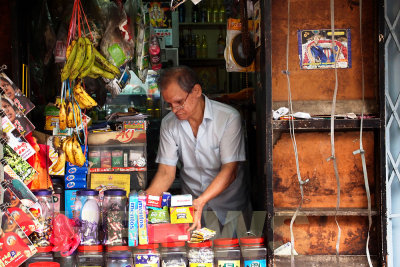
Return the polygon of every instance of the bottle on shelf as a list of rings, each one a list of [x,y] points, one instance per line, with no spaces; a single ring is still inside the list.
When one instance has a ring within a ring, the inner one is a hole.
[[[191,34],[191,51],[190,58],[196,58],[197,54],[196,49],[197,48],[196,45],[196,36],[195,34]]]
[[[195,35],[196,52],[196,58],[202,58],[202,44],[200,38],[198,34]]]
[[[224,56],[224,52],[226,44],[225,39],[224,37],[223,39],[222,31],[220,31],[219,36],[217,40],[217,54],[218,58],[223,58]]]
[[[213,10],[212,19],[212,23],[217,23],[219,20],[218,16],[219,14],[219,1],[213,1]]]
[[[206,12],[206,21],[207,23],[211,23],[212,21],[213,14],[212,3],[210,0],[207,0],[206,5],[207,5]]]
[[[199,3],[200,7],[199,6],[200,12],[200,22],[202,23],[206,23],[207,21],[207,9],[205,1]]]
[[[219,8],[219,21],[217,22],[221,23],[223,23],[227,20],[226,19],[225,7],[223,3],[224,2],[220,3]]]
[[[185,11],[185,6],[186,5],[182,4],[180,6],[179,4],[178,11],[179,19],[179,23],[184,23],[185,21],[186,11],[185,13],[186,9]]]
[[[202,37],[201,48],[202,53],[202,58],[208,58],[208,46],[207,39],[205,34],[204,33]]]
[[[185,58],[189,58],[191,54],[191,38],[189,34],[185,34],[187,35],[184,35],[184,56]]]
[[[194,23],[198,23],[199,21],[199,10],[198,5],[193,5],[192,10],[192,22]]]
[[[185,37],[183,33],[183,30],[180,30],[179,35],[179,47],[178,49],[179,57],[184,58],[185,56]]]

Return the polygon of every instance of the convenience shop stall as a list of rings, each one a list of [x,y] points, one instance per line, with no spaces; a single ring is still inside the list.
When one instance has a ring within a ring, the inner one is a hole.
[[[287,3],[268,1],[261,5],[263,19],[272,23],[261,24],[265,28],[262,48],[257,50],[260,70],[255,76],[256,122],[256,147],[259,151],[250,156],[255,171],[252,194],[255,198],[252,203],[261,210],[265,205],[267,213],[265,236],[269,242],[269,263],[273,262],[273,250],[290,240],[290,219],[300,197],[297,181],[294,157],[288,132],[289,122],[280,120],[271,121],[271,111],[285,105],[287,94],[286,78],[282,71],[286,69]],[[295,129],[304,132],[296,134],[299,152],[300,168],[304,180],[310,179],[309,183],[304,185],[305,197],[303,216],[297,219],[294,228],[297,252],[302,255],[297,258],[306,262],[319,262],[323,259],[335,262],[335,246],[337,235],[337,229],[335,223],[336,185],[334,172],[330,162],[324,162],[330,155],[329,120],[295,120]],[[385,38],[383,12],[391,9],[387,7],[383,8],[383,3],[363,2],[363,15],[364,23],[363,36],[374,36],[374,38],[363,37],[364,47],[365,97],[373,103],[366,105],[365,113],[376,115],[364,120],[365,134],[364,148],[366,152],[369,179],[371,188],[373,223],[370,243],[379,244],[375,252],[370,246],[371,253],[379,263],[386,259],[386,223],[384,215],[386,209],[385,156],[384,134],[385,130],[384,91],[383,44],[378,42],[379,33]],[[365,248],[368,223],[368,213],[361,162],[357,156],[352,156],[352,151],[356,150],[360,119],[338,119],[335,123],[336,131],[336,150],[342,188],[341,210],[339,223],[342,227],[340,254],[350,264],[357,264],[357,260],[365,264]],[[298,1],[292,3],[290,15],[291,20],[290,33],[289,67],[293,96],[294,110],[308,112],[314,115],[329,115],[335,82],[333,70],[299,70],[297,29],[329,29],[331,25],[329,2]],[[338,70],[338,91],[337,114],[353,112],[359,115],[361,105],[361,63],[358,4],[346,1],[335,1],[335,28],[350,28],[352,44],[352,68]],[[276,264],[289,259],[285,256],[275,256]],[[320,6],[320,12],[313,11],[315,6]],[[349,258],[343,255],[354,255]]]

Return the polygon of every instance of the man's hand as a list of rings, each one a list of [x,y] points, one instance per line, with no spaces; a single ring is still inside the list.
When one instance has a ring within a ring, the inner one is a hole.
[[[197,230],[201,228],[201,221],[202,211],[206,203],[201,197],[199,197],[193,201],[194,213],[194,221],[190,228],[189,227],[188,231]]]

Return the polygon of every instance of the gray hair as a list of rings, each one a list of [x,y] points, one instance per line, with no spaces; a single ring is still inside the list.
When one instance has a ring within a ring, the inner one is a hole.
[[[163,70],[160,75],[157,82],[160,91],[163,91],[169,85],[173,82],[176,82],[181,88],[183,90],[188,93],[192,93],[191,92],[195,84],[200,84],[200,81],[195,71],[187,66],[179,66],[177,67],[173,67]]]

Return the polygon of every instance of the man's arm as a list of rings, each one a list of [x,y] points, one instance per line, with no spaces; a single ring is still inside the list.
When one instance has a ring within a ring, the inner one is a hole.
[[[176,168],[176,166],[170,166],[165,164],[159,163],[157,172],[153,179],[151,184],[146,191],[147,194],[152,195],[160,196],[164,192],[165,192],[169,189],[173,182],[175,178]]]
[[[206,203],[220,194],[236,179],[236,175],[238,164],[238,162],[231,162],[222,165],[220,171],[211,183],[203,193],[196,199],[193,202],[194,210],[195,208],[194,222],[188,231],[201,228],[201,219],[202,211]]]

